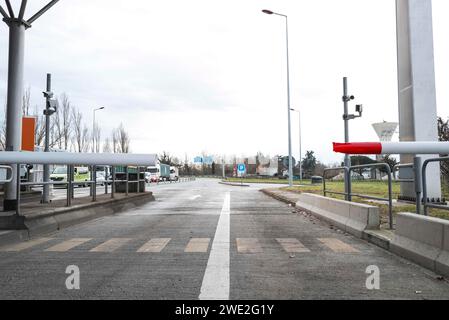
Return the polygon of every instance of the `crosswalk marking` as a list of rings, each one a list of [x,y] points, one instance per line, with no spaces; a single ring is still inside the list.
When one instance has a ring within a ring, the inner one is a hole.
[[[172,238],[154,238],[149,241],[137,250],[137,252],[152,252],[157,253],[162,251]]]
[[[67,240],[53,246],[45,250],[45,251],[52,252],[65,252],[73,248],[89,241],[93,239],[91,238],[72,238],[74,239]]]
[[[31,240],[12,245],[6,246],[0,249],[0,251],[9,252],[16,252],[31,248],[32,247],[49,241],[53,239],[54,238],[39,238],[37,239]]]
[[[90,252],[112,252],[116,250],[125,244],[132,239],[128,238],[113,238],[105,242],[90,250]]]
[[[204,253],[208,251],[209,244],[210,240],[210,238],[192,238],[187,245],[184,251],[184,252],[191,253]]]
[[[283,248],[287,253],[297,253],[310,252],[310,250],[305,247],[301,242],[294,238],[277,238],[276,240]]]
[[[249,254],[258,253],[262,253],[263,251],[257,238],[237,238],[236,241],[237,245],[237,249],[239,253],[251,253]]]
[[[339,253],[355,253],[359,252],[358,250],[348,244],[347,244],[340,240],[335,238],[318,238],[318,240],[333,251]]]

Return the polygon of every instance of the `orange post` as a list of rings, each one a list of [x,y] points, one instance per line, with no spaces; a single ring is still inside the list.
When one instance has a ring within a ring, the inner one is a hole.
[[[29,151],[33,152],[35,147],[35,130],[36,118],[34,117],[22,117],[22,143],[21,150],[24,151]]]

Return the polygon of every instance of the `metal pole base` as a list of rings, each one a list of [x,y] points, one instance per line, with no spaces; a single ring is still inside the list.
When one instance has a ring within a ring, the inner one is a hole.
[[[17,209],[17,205],[18,201],[16,199],[10,200],[12,199],[5,199],[3,203],[4,212],[5,211],[15,211]]]

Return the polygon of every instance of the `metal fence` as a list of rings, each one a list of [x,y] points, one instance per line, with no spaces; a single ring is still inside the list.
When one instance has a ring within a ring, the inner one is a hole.
[[[424,215],[428,215],[428,208],[433,208],[445,210],[449,210],[449,206],[447,206],[436,204],[430,203],[428,198],[427,195],[427,181],[426,174],[427,168],[429,163],[446,161],[449,160],[449,157],[438,157],[440,158],[435,158],[427,159],[423,162],[422,167],[421,176],[422,174],[422,188],[423,200],[422,198]]]
[[[17,203],[16,213],[20,215],[21,209],[20,203],[21,201],[21,189],[23,186],[28,187],[42,187],[46,185],[57,186],[64,186],[67,188],[66,199],[66,206],[69,207],[72,205],[72,201],[75,197],[74,189],[76,185],[86,185],[90,186],[90,196],[94,203],[97,199],[97,187],[98,183],[97,178],[97,165],[90,165],[90,180],[86,181],[74,181],[75,165],[68,165],[66,173],[67,177],[66,181],[50,181],[46,182],[42,181],[30,182],[21,182],[20,170],[17,171],[17,180],[18,182],[16,191]],[[109,194],[109,184],[111,198],[114,198],[118,184],[125,184],[125,195],[128,196],[130,191],[129,184],[137,184],[136,191],[138,193],[145,192],[146,184],[145,177],[141,178],[144,173],[144,167],[138,166],[131,166],[137,169],[133,173],[137,176],[135,180],[130,179],[130,174],[128,166],[123,167],[125,172],[116,172],[116,166],[101,166],[109,169],[110,175],[106,174],[106,178],[100,182],[104,183],[105,190],[104,194]],[[0,169],[7,170],[7,179],[0,180],[0,184],[4,184],[12,181],[12,174],[13,170],[11,166],[5,165],[0,165]],[[176,180],[165,182],[170,183],[194,181],[196,177],[181,177]],[[117,179],[117,173],[125,177],[121,179]],[[140,187],[142,183],[144,183],[144,188]]]

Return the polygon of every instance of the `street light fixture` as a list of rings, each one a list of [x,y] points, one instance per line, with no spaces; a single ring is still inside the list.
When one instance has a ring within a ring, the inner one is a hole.
[[[287,100],[288,122],[288,139],[289,161],[289,166],[288,170],[289,186],[293,186],[293,171],[292,156],[291,139],[291,135],[290,106],[290,85],[289,64],[289,60],[288,37],[288,20],[287,15],[282,14],[278,13],[265,9],[261,11],[266,14],[272,14],[284,17],[286,25],[286,49],[287,71]]]
[[[92,134],[92,138],[93,142],[92,147],[92,153],[95,153],[95,135],[94,137],[96,125],[95,118],[95,113],[96,111],[105,109],[105,107],[100,107],[93,110],[93,119]]]
[[[298,113],[299,127],[299,171],[300,181],[302,181],[303,174],[302,173],[302,166],[301,162],[302,156],[302,146],[301,123],[301,119],[300,110],[298,109],[291,108],[290,110]]]

